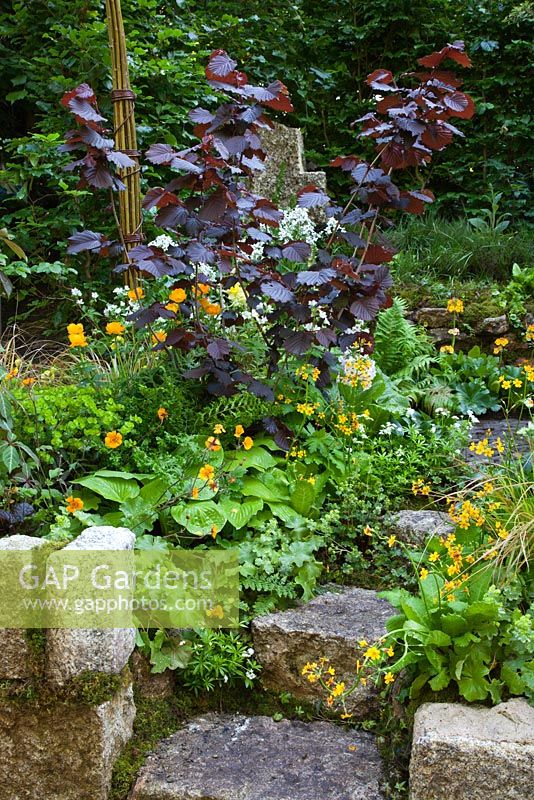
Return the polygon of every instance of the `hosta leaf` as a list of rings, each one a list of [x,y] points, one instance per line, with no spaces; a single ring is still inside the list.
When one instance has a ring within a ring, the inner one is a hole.
[[[242,502],[226,497],[221,499],[219,505],[223,511],[229,523],[237,530],[245,527],[252,517],[263,508],[264,504],[263,500],[259,499],[250,499]]]
[[[85,487],[108,500],[121,504],[126,501],[138,496],[140,492],[140,488],[137,482],[129,478],[106,476],[96,474],[72,482]]]
[[[190,503],[185,506],[174,506],[171,510],[171,514],[177,523],[187,529],[186,530],[195,535],[205,536],[210,534],[214,528],[218,532],[223,528],[226,523],[226,516],[220,507],[214,501],[204,501],[202,502]]]

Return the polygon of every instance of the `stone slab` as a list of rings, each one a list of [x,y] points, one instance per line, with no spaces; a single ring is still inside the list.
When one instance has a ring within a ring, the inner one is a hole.
[[[0,797],[5,800],[107,800],[114,761],[131,736],[135,710],[132,690],[130,685],[117,693],[113,699],[94,707],[59,703],[41,706],[36,703],[0,703]]]
[[[102,629],[47,629],[47,643],[46,676],[50,682],[61,685],[84,671],[92,671],[117,674],[124,668],[135,646],[135,628]],[[84,530],[80,536],[63,550],[91,550],[132,551],[136,536],[126,528],[100,527],[95,526]]]
[[[387,601],[379,598],[375,591],[357,588],[344,588],[340,592],[324,594],[292,610],[260,616],[253,621],[252,630],[256,658],[262,666],[261,679],[266,687],[280,691],[290,691],[297,697],[309,700],[325,699],[324,691],[316,684],[312,684],[301,674],[302,668],[307,662],[313,662],[324,656],[329,658],[331,664],[336,670],[336,679],[345,681],[348,687],[355,679],[356,660],[361,657],[364,649],[357,643],[363,639],[370,644],[386,633],[385,623],[396,612]],[[372,717],[376,710],[376,690],[370,681],[367,686],[360,686],[347,699],[347,706],[357,720]]]
[[[447,513],[433,510],[401,510],[392,516],[390,523],[393,531],[399,540],[407,544],[424,545],[431,536],[445,537],[454,532],[455,527]]]
[[[327,722],[306,723],[285,720],[278,722],[269,717],[252,717],[209,714],[194,720],[181,730],[161,743],[142,768],[131,794],[131,800],[383,800],[380,784],[383,777],[380,757],[372,735],[363,732],[349,731]]]
[[[24,629],[0,629],[0,680],[7,679],[25,679],[32,676],[32,655]],[[22,535],[14,535],[0,539],[0,551],[27,551],[41,547],[44,543],[44,539]]]
[[[532,797],[534,782],[534,709],[523,699],[514,699],[493,708],[487,708],[450,703],[430,703],[422,705],[415,714],[412,755],[410,765],[410,800],[514,800],[527,800]]]

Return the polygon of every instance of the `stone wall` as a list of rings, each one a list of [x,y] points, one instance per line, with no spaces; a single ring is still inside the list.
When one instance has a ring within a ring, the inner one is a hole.
[[[0,629],[0,794],[2,800],[53,800],[107,800],[114,761],[132,734],[135,710],[128,660],[135,645],[135,628],[101,630],[91,629],[56,629],[31,633],[20,629]],[[135,536],[125,528],[94,527],[86,530],[67,548],[81,550],[132,550]],[[28,551],[43,546],[43,540],[26,536],[12,536],[0,540],[0,550]]]

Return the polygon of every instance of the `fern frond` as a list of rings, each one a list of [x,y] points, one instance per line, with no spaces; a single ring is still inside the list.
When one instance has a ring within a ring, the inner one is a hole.
[[[406,318],[407,305],[405,299],[395,298],[391,307],[379,313],[374,334],[375,344],[374,356],[380,368],[389,376],[396,376],[400,372],[407,369],[416,358],[430,353],[430,344],[428,338],[424,332]]]

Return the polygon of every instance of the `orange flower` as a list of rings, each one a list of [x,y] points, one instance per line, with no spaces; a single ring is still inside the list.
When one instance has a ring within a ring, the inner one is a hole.
[[[80,497],[69,496],[66,499],[66,508],[67,512],[73,514],[77,511],[83,510],[84,504]]]
[[[204,306],[205,313],[211,316],[216,316],[220,314],[222,309],[221,305],[217,303],[209,303]]]
[[[210,532],[212,537],[215,539],[218,533],[218,530],[216,526],[214,525],[213,525]]]
[[[169,299],[174,303],[181,303],[185,301],[187,296],[185,291],[181,288],[177,288],[170,292]]]
[[[173,302],[166,304],[165,308],[170,311],[174,313],[178,313],[179,311],[179,307],[177,303]]]
[[[235,428],[234,435],[236,438],[242,437],[240,436],[244,433],[244,429],[242,425],[238,424]]]
[[[157,412],[157,416],[162,423],[169,415],[167,411],[164,407],[160,407]]]
[[[84,347],[88,345],[85,335],[83,325],[82,323],[76,324],[72,323],[67,326],[67,331],[71,349],[72,347]]]
[[[27,386],[31,386],[35,383],[37,379],[34,377],[27,377],[22,380],[22,385]]]
[[[243,441],[243,448],[248,451],[252,448],[254,443],[252,438],[250,436],[246,436]]]
[[[122,445],[123,439],[122,435],[116,431],[111,431],[106,434],[104,442],[106,447],[110,449],[115,449]]]
[[[213,478],[215,470],[210,464],[206,464],[200,468],[198,475],[200,479],[209,481]]]
[[[167,336],[166,332],[162,331],[157,331],[153,334],[152,339],[152,343],[155,344],[162,343],[166,341]]]
[[[225,429],[222,424],[216,424],[213,430],[214,434],[221,434],[226,432]]]
[[[138,287],[128,291],[127,295],[129,299],[133,302],[140,300],[144,297],[144,292],[142,288]]]
[[[205,447],[209,450],[215,452],[221,450],[220,440],[213,436],[207,438],[205,442]]]
[[[117,321],[112,321],[106,324],[106,333],[112,335],[119,335],[123,334],[125,330],[125,326],[121,323]]]
[[[19,368],[15,367],[4,376],[4,380],[11,380],[17,376],[19,372]]]
[[[197,487],[193,487],[191,491],[191,495],[192,499],[198,499],[199,495],[199,490]]]
[[[208,294],[210,289],[209,285],[202,283],[198,283],[198,288],[202,294]]]

